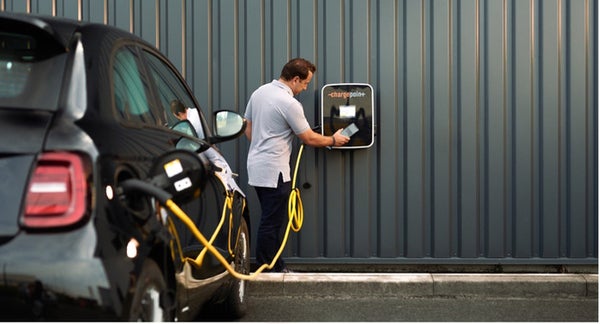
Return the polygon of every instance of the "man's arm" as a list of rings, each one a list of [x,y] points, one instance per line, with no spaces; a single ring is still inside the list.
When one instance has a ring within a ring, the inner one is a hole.
[[[333,134],[333,136],[324,136],[320,134],[315,132],[311,129],[305,130],[305,132],[298,134],[299,139],[305,144],[314,147],[340,146],[346,145],[350,139],[350,138],[341,134],[342,129],[340,129]]]
[[[246,119],[246,123],[245,134],[248,140],[251,141],[252,139],[252,122],[250,120]]]

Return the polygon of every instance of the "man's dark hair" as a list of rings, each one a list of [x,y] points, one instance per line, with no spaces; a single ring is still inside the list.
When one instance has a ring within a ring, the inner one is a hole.
[[[302,58],[294,58],[284,65],[281,72],[280,78],[284,79],[284,80],[288,81],[292,79],[297,76],[302,80],[306,79],[311,71],[313,74],[316,70],[316,66],[307,60]]]
[[[171,110],[174,115],[178,115],[178,113],[182,113],[186,112],[186,108],[182,102],[176,99],[175,99],[171,101],[170,106]]]

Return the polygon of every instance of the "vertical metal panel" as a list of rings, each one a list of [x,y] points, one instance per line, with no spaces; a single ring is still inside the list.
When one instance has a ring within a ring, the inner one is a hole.
[[[509,57],[511,70],[510,89],[511,93],[510,100],[511,118],[510,122],[512,134],[510,143],[513,147],[511,151],[510,162],[512,172],[510,192],[512,223],[514,257],[524,258],[537,256],[533,253],[536,234],[534,225],[535,221],[534,216],[535,209],[534,180],[533,168],[535,147],[534,140],[534,83],[533,79],[535,50],[534,41],[535,20],[534,1],[514,1],[512,9],[513,15],[509,32],[513,41]]]
[[[588,0],[368,0],[222,0],[96,0],[0,0],[0,10],[48,14],[110,24],[136,33],[166,53],[189,82],[206,114],[223,107],[243,113],[248,96],[260,85],[278,77],[282,65],[292,57],[302,56],[316,63],[318,70],[308,91],[300,95],[309,122],[316,124],[319,119],[318,91],[325,83],[368,82],[376,89],[377,142],[371,149],[334,151],[306,148],[299,177],[306,214],[302,233],[293,236],[285,254],[297,262],[560,263],[597,263],[598,227],[598,57],[597,2]],[[243,138],[221,145],[249,196],[255,232],[259,218],[259,205],[252,188],[248,188],[245,164],[248,141]]]
[[[452,1],[439,0],[432,2],[429,15],[429,23],[431,36],[427,51],[431,53],[429,76],[432,83],[430,94],[431,99],[429,106],[433,108],[430,115],[430,126],[432,130],[429,147],[431,158],[433,162],[430,167],[429,182],[431,189],[432,202],[430,210],[432,221],[432,257],[451,257],[453,245],[452,238],[454,216],[451,199],[453,175],[452,170],[452,143],[453,139],[452,120],[453,108],[451,88],[452,83],[451,46],[451,40],[453,25],[451,10]]]
[[[589,102],[587,73],[590,67],[587,63],[587,52],[586,45],[588,36],[586,22],[589,14],[586,6],[588,1],[582,0],[568,2],[565,15],[566,25],[570,27],[565,31],[565,76],[566,90],[565,102],[566,170],[567,203],[566,213],[570,218],[567,224],[567,239],[568,243],[567,256],[572,257],[587,257],[586,229],[589,225],[586,217],[589,197],[586,195],[589,170],[588,161],[588,140],[587,118],[589,118]],[[582,146],[582,149],[574,149],[578,146]]]
[[[406,55],[404,66],[407,78],[405,106],[401,108],[405,110],[407,122],[404,129],[405,134],[405,141],[404,145],[405,153],[404,158],[406,162],[406,181],[402,188],[406,195],[406,208],[404,212],[406,233],[404,245],[405,256],[411,258],[429,256],[424,246],[429,234],[426,230],[428,220],[425,214],[426,195],[425,188],[425,172],[426,168],[425,153],[425,121],[426,117],[425,92],[425,64],[426,54],[424,50],[426,39],[424,28],[425,24],[425,1],[406,1],[405,6],[405,14],[403,18],[405,22],[405,31],[404,38]],[[377,135],[385,136],[381,129]]]
[[[404,237],[403,223],[404,205],[404,197],[400,189],[405,180],[403,150],[404,134],[401,130],[405,128],[403,110],[397,108],[402,102],[404,95],[402,91],[405,80],[402,73],[379,74],[371,78],[374,88],[379,90],[376,98],[378,125],[377,149],[371,150],[375,154],[372,159],[376,161],[374,167],[378,169],[375,178],[379,179],[382,175],[395,181],[376,181],[373,192],[376,196],[377,213],[376,234],[377,243],[376,256],[387,258],[402,256]],[[376,2],[376,8],[372,11],[379,19],[371,19],[377,24],[373,31],[373,37],[370,42],[374,58],[373,68],[377,71],[386,68],[392,71],[400,71],[403,67],[403,44],[400,37],[403,33],[404,27],[399,17],[403,17],[404,7],[393,0]],[[381,136],[382,129],[386,129],[386,136]]]
[[[540,159],[537,166],[540,171],[540,186],[541,206],[540,215],[543,219],[541,233],[540,256],[551,257],[558,257],[561,253],[561,240],[563,236],[560,231],[561,205],[563,205],[564,189],[562,174],[563,155],[562,151],[564,147],[563,136],[564,129],[561,124],[562,108],[562,46],[561,39],[562,35],[561,24],[563,18],[560,1],[543,2],[538,32],[542,31],[540,48],[544,55],[540,57],[540,68],[538,78],[541,85],[540,94],[541,104],[538,108],[538,113],[541,120],[539,125],[540,129],[539,144],[541,150]]]
[[[188,38],[186,42],[188,45],[186,55],[187,59],[187,69],[186,78],[197,98],[201,107],[205,112],[209,112],[212,107],[211,103],[213,98],[213,85],[211,81],[213,76],[212,51],[213,30],[212,9],[212,1],[188,1],[188,6],[186,10],[188,13],[186,21],[187,21]]]

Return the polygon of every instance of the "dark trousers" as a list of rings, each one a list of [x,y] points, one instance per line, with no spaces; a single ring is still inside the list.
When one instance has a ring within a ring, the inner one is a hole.
[[[281,229],[284,222],[288,219],[287,212],[288,199],[291,191],[291,182],[284,182],[280,173],[277,188],[255,187],[261,206],[261,219],[257,235],[256,260],[259,267],[265,264],[270,264],[280,248],[282,241]],[[285,263],[280,256],[271,271],[280,272],[285,268]]]

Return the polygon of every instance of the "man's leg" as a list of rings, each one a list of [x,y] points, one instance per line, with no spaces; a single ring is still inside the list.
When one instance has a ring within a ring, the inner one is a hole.
[[[291,182],[283,183],[282,176],[280,175],[277,189],[273,188],[255,187],[261,206],[261,219],[257,235],[256,259],[258,266],[271,263],[281,245],[281,229],[287,214],[287,204],[291,188]],[[285,264],[281,256],[271,271],[280,272],[284,270]]]

